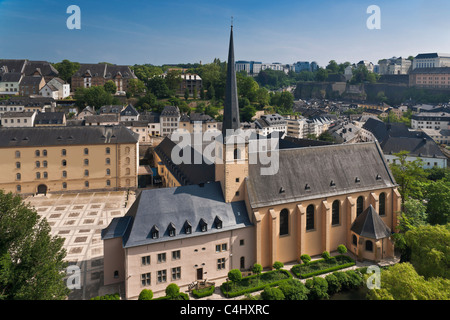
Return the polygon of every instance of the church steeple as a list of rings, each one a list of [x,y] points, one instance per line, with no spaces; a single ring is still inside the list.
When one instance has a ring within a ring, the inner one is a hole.
[[[236,78],[235,63],[234,53],[233,32],[233,25],[231,25],[228,59],[227,68],[227,73],[226,86],[224,108],[223,120],[222,133],[224,139],[224,143],[227,133],[227,129],[231,129],[235,130],[240,128],[239,111],[237,88]]]

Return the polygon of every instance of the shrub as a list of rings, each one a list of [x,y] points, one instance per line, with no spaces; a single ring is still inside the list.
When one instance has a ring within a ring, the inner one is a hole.
[[[328,292],[330,295],[334,294],[338,292],[342,289],[342,286],[340,282],[337,277],[333,274],[330,274],[325,277],[325,279],[328,284]]]
[[[328,291],[328,285],[327,281],[323,278],[319,277],[314,277],[311,279],[306,280],[305,286],[309,289],[309,299],[312,300],[328,299],[329,298]]]
[[[363,278],[360,273],[354,270],[349,270],[344,272],[348,275],[349,282],[348,283],[348,288],[351,289],[357,288],[361,286],[363,283]]]
[[[337,279],[341,286],[341,290],[345,290],[349,289],[350,285],[349,283],[350,281],[349,276],[348,274],[344,272],[338,271],[339,272],[334,272],[333,274]]]
[[[211,286],[206,288],[200,289],[194,289],[192,292],[193,296],[197,298],[200,298],[212,295],[214,293],[215,287],[216,286]]]
[[[242,274],[239,269],[233,269],[228,272],[228,277],[234,284],[242,279]]]
[[[275,261],[273,265],[273,267],[274,269],[279,270],[284,267],[284,264],[282,262],[276,261]]]
[[[151,300],[153,298],[153,294],[152,290],[148,289],[144,289],[140,292],[138,300]]]
[[[343,254],[347,253],[347,249],[345,245],[342,244],[337,247],[337,251],[341,254]]]
[[[293,279],[289,279],[281,283],[278,287],[283,293],[285,297],[285,300],[308,300],[308,295],[309,291],[302,282]]]
[[[324,259],[316,260],[307,264],[301,264],[293,266],[291,270],[296,276],[303,279],[322,274],[346,268],[355,265],[355,261],[349,257],[344,255],[340,255],[331,258],[327,260]]]
[[[101,296],[97,296],[93,298],[90,299],[93,300],[120,300],[120,297],[118,293],[114,293],[116,294],[108,294]]]
[[[284,300],[285,298],[284,294],[283,293],[279,288],[267,286],[263,289],[265,290],[261,292],[261,298],[264,300]]]
[[[305,264],[307,264],[311,261],[311,257],[307,254],[304,254],[300,256],[301,261]]]
[[[328,260],[331,258],[330,253],[328,251],[324,251],[321,256],[322,256],[323,259]]]
[[[166,296],[170,298],[174,298],[177,297],[180,292],[180,289],[178,285],[174,283],[172,283],[168,285],[165,290]]]

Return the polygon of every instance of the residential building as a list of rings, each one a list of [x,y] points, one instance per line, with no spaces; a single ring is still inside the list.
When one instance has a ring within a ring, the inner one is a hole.
[[[41,112],[37,113],[34,121],[34,125],[37,127],[42,126],[65,126],[66,124],[66,117],[64,112]]]
[[[233,143],[241,131],[235,71],[233,33],[231,28],[228,58],[223,121],[221,138],[213,142],[215,162],[209,163],[187,163],[177,164],[172,161],[170,147],[175,144],[167,137],[157,146],[167,145],[169,150],[155,160],[165,173],[168,169],[178,185],[142,191],[124,217],[114,218],[102,232],[104,248],[104,285],[124,283],[126,299],[137,299],[142,289],[151,289],[157,297],[163,295],[168,283],[175,283],[184,291],[195,281],[223,281],[231,269],[247,270],[256,263],[271,269],[275,261],[285,263],[297,261],[302,254],[319,255],[324,251],[333,252],[343,243],[358,260],[378,261],[393,257],[394,249],[391,234],[398,222],[397,215],[402,201],[396,183],[377,142],[306,147],[292,147],[278,150],[272,167],[265,161],[249,161],[255,155],[261,155],[259,149],[250,149],[250,143],[259,143],[261,137],[254,132],[240,144]]]
[[[150,134],[151,136],[151,124],[147,121],[139,120],[135,120],[137,121],[121,121],[121,124],[137,134],[138,135],[139,143],[142,144],[149,144],[151,141]]]
[[[87,106],[80,112],[76,115],[76,119],[79,120],[84,120],[87,118],[85,117],[96,115],[95,109],[93,107]]]
[[[235,67],[237,72],[245,71],[249,75],[257,75],[261,69],[261,66],[262,62],[252,61],[236,61]]]
[[[108,125],[118,125],[120,121],[118,115],[100,114],[99,115],[95,114],[96,115],[87,115],[84,117],[85,123],[86,126],[90,126],[97,125],[101,126]]]
[[[179,122],[179,130],[185,130],[190,133],[197,133],[209,131],[218,131],[217,123],[215,119],[208,115],[203,113],[190,113],[189,115],[185,114],[181,115]]]
[[[174,131],[179,128],[179,123],[181,115],[178,107],[174,106],[166,106],[161,113],[160,117],[161,135],[162,136],[168,136]]]
[[[144,112],[140,114],[140,119],[143,121],[148,121],[149,135],[154,137],[159,136],[161,135],[161,131],[160,114],[155,112]]]
[[[433,68],[450,67],[450,54],[436,53],[421,53],[416,56],[413,60],[412,67],[413,70],[417,69],[426,68]]]
[[[282,116],[278,114],[271,114],[269,115],[263,115],[258,119],[255,120],[255,124],[256,132],[259,134],[266,136],[270,134],[275,131],[276,131],[282,136],[287,133],[287,124],[286,119]]]
[[[427,112],[420,112],[411,116],[411,129],[432,129],[437,130],[446,129],[450,129],[450,113],[442,112],[443,113]]]
[[[106,82],[110,80],[114,82],[117,88],[117,92],[126,92],[128,88],[128,81],[131,79],[137,79],[132,70],[127,66],[103,64],[99,63],[100,64],[80,64],[79,70],[73,75],[71,80],[72,90],[74,91],[78,88],[89,88],[93,86],[103,86]]]
[[[113,190],[133,188],[137,187],[138,157],[138,140],[134,133],[122,126],[84,127],[85,126],[62,127],[51,127],[15,128],[0,128],[0,169],[2,173],[0,177],[0,189],[10,192],[21,194],[29,194],[61,192],[72,192],[103,190]]]
[[[197,97],[200,95],[200,91],[203,89],[202,85],[202,81],[201,77],[197,74],[188,74],[184,73],[180,76],[182,80],[180,83],[180,87],[177,93],[183,95],[185,92],[187,88],[190,96],[191,95],[192,96],[196,91]]]
[[[0,69],[0,95],[18,95],[19,93],[19,85],[23,76],[20,72],[2,72]]]
[[[36,114],[36,112],[32,112],[22,111],[20,112],[4,112],[1,116],[1,123],[2,127],[8,128],[15,127],[33,127],[34,125],[34,121]]]
[[[363,66],[365,66],[369,72],[373,72],[374,70],[374,64],[372,62],[365,60],[361,60],[361,61],[357,63],[356,67]]]
[[[447,157],[444,155],[435,141],[422,131],[411,131],[402,123],[386,123],[373,119],[368,119],[366,123],[362,127],[360,136],[362,141],[371,141],[378,140],[384,155],[388,163],[395,163],[397,159],[396,153],[407,150],[408,154],[406,160],[413,161],[419,159],[423,161],[423,169],[436,167],[443,168],[447,168]]]
[[[416,68],[410,72],[409,82],[409,86],[414,87],[426,88],[439,89],[450,89],[450,67],[429,67],[425,68]]]
[[[45,78],[39,75],[37,76],[26,76],[22,77],[22,78],[19,85],[19,94],[22,96],[30,96],[39,95],[40,91],[45,84]]]
[[[442,129],[438,130],[430,129],[419,129],[422,131],[427,135],[433,139],[437,144],[442,144],[449,145],[450,143],[450,130],[448,129]]]
[[[120,113],[120,121],[138,121],[139,119],[139,112],[130,104],[128,104]]]
[[[55,77],[48,82],[47,82],[45,86],[40,90],[40,95],[48,97],[51,97],[56,100],[59,99],[63,99],[69,96],[70,94],[70,84],[67,83],[61,79],[57,77]]]
[[[387,59],[383,59],[378,62],[379,64],[379,69],[378,73],[382,75],[401,75],[408,74],[411,69],[412,64],[411,60],[400,57],[399,58],[395,57],[394,57]]]

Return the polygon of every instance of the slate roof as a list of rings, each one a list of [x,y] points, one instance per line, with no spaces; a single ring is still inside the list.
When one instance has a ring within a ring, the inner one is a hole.
[[[38,124],[62,124],[64,120],[65,116],[65,112],[41,112],[36,115],[35,120],[35,125]]]
[[[59,75],[59,73],[49,62],[45,61],[27,61],[25,64],[24,72],[26,76],[30,76],[31,75],[37,70],[39,71],[42,76],[51,76],[55,77]]]
[[[258,163],[249,165],[249,175],[246,181],[250,205],[254,208],[307,200],[319,197],[325,197],[395,186],[396,184],[383,155],[380,147],[377,142],[348,144],[286,149],[279,150],[278,163],[278,171],[263,176],[261,169],[269,166]],[[271,167],[276,168],[274,161]]]
[[[375,240],[386,238],[391,236],[391,230],[386,225],[371,204],[366,210],[365,210],[356,218],[351,227],[351,231],[363,237],[373,239],[377,239]]]
[[[432,67],[430,68],[417,68],[411,71],[410,74],[449,74],[450,72],[450,67]]]
[[[7,68],[8,72],[14,72],[21,73],[23,72],[25,67],[26,61],[25,59],[4,59],[0,60],[0,68],[4,66]]]
[[[0,128],[0,148],[29,147],[43,146],[82,145],[126,143],[136,143],[138,140],[138,135],[125,127],[121,126],[72,126],[68,127],[64,126],[55,126],[51,127],[12,128]]]
[[[224,201],[221,187],[219,181],[202,185],[194,185],[172,188],[162,188],[142,191],[124,217],[120,218],[114,218],[107,228],[102,229],[102,240],[118,237],[122,237],[124,248],[163,242],[172,240],[188,238],[253,226],[250,222],[244,201],[228,203]],[[156,228],[159,232],[159,237],[154,239],[150,231]],[[205,222],[207,226],[207,231],[201,231],[200,224]],[[175,228],[175,236],[169,236],[169,228]],[[192,232],[186,233],[185,224],[190,224]],[[218,217],[223,222],[220,229],[217,224]]]
[[[3,82],[19,82],[22,76],[22,74],[18,72],[8,72],[4,73],[0,73],[0,81]]]
[[[24,76],[21,81],[20,84],[22,86],[32,86],[39,85],[42,80],[42,77],[40,76]]]
[[[180,116],[180,112],[178,107],[174,106],[165,106],[160,116],[178,116],[176,117]]]
[[[198,153],[195,149],[189,146],[184,148],[191,148],[191,159],[190,164],[183,163],[179,164],[175,164],[172,160],[171,154],[173,149],[177,144],[166,136],[154,150],[166,167],[178,181],[182,185],[186,185],[197,184],[215,181],[215,165],[206,163],[202,155]],[[195,164],[195,160],[197,156],[201,156],[201,164]],[[202,149],[210,142],[202,144],[203,145],[198,147]]]
[[[121,111],[120,114],[122,116],[138,116],[139,114],[135,108],[130,104],[128,104],[126,108]]]
[[[111,79],[115,77],[118,73],[124,78],[133,79],[137,78],[128,66],[117,65],[99,64],[80,64],[80,68],[78,70],[73,76],[76,77],[83,77],[86,73],[93,77],[102,77],[106,79]]]

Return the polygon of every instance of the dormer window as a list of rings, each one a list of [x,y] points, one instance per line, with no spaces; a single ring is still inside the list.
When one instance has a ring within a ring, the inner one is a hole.
[[[199,223],[200,227],[200,229],[202,232],[206,232],[207,230],[207,225],[206,221],[202,218]]]
[[[173,223],[170,223],[168,227],[168,232],[170,237],[174,237],[176,233],[176,229]]]
[[[159,237],[159,230],[157,226],[155,225],[152,227],[151,234],[152,239],[158,239]]]
[[[217,229],[221,229],[222,227],[222,219],[221,221],[220,217],[216,216],[215,221],[215,225]]]
[[[186,234],[191,234],[192,232],[192,226],[191,224],[187,219],[184,225],[184,229]]]

